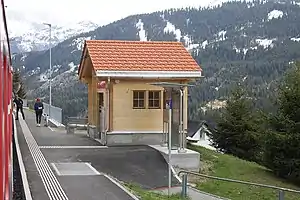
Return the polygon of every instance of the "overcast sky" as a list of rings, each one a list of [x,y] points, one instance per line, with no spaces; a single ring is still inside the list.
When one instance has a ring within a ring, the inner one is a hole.
[[[101,25],[120,19],[129,15],[156,11],[171,8],[177,8],[190,6],[197,7],[201,5],[206,5],[212,2],[221,1],[219,0],[6,0],[5,2],[7,11],[8,19],[24,20],[25,19],[38,22],[41,21],[46,21],[50,23],[63,24],[76,21],[83,21],[87,20],[92,21]]]

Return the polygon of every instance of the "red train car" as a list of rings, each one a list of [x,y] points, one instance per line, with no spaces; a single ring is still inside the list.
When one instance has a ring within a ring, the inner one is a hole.
[[[12,199],[12,183],[13,185],[12,176],[12,127],[12,118],[13,120],[12,111],[12,70],[10,49],[9,44],[9,40],[6,20],[4,0],[1,0],[0,23],[0,152],[0,166],[2,166],[0,169],[0,200],[7,200]]]

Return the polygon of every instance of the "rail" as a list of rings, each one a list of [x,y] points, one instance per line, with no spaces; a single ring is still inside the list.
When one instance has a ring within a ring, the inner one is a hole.
[[[67,124],[66,128],[67,130],[67,134],[74,134],[75,129],[77,128],[81,128],[88,129],[89,124],[88,123],[88,118],[71,117],[68,117],[67,120]]]
[[[77,126],[86,126],[88,123],[88,118],[72,117],[68,117],[67,119],[67,123],[68,125],[73,124]]]
[[[179,175],[183,174],[182,181],[182,189],[181,196],[183,197],[187,197],[187,174],[195,175],[198,176],[211,179],[228,182],[230,182],[248,185],[262,187],[272,189],[279,190],[279,200],[284,200],[285,191],[286,192],[288,192],[300,194],[300,191],[298,190],[297,190],[286,188],[270,185],[263,184],[250,182],[232,179],[219,177],[212,176],[198,173],[184,170],[182,170],[178,172],[178,176],[181,176]]]

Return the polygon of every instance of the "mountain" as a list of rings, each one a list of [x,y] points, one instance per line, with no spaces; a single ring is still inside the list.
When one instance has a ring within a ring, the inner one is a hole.
[[[25,52],[38,51],[42,51],[50,48],[49,43],[50,34],[49,27],[42,23],[38,23],[34,21],[26,20],[22,19],[18,18],[8,18],[8,29],[10,38],[11,48],[13,54],[18,53]],[[83,21],[78,23],[68,24],[68,26],[62,26],[52,25],[51,32],[52,35],[51,46],[52,47],[65,40],[71,37],[84,32],[88,32],[100,26],[90,21]]]
[[[54,105],[63,108],[65,116],[73,116],[85,113],[87,102],[87,91],[86,86],[78,82],[77,70],[81,55],[83,40],[90,39],[141,40],[166,40],[181,41],[200,65],[204,73],[204,78],[198,81],[196,87],[190,88],[189,111],[189,118],[198,119],[210,110],[214,110],[223,107],[226,99],[232,88],[237,84],[245,85],[251,91],[257,106],[270,111],[275,108],[271,107],[270,99],[274,98],[276,85],[286,70],[292,62],[300,58],[300,3],[296,1],[268,1],[258,0],[254,1],[247,1],[227,2],[212,8],[197,8],[171,9],[147,14],[133,15],[98,28],[96,30],[74,36],[56,45],[53,49],[53,101]],[[15,67],[20,69],[25,77],[30,96],[34,97],[38,96],[48,98],[48,89],[49,85],[46,80],[49,75],[49,51],[32,52],[15,55],[13,61]]]

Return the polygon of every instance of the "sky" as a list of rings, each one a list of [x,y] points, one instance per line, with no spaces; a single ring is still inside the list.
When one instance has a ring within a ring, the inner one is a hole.
[[[197,7],[209,4],[221,0],[145,0],[147,1],[141,0],[4,0],[5,2],[8,20],[25,20],[37,22],[37,23],[44,22],[60,25],[71,23],[69,22],[91,21],[100,25],[104,25],[119,19],[135,14],[147,13],[170,8],[178,8],[191,6],[193,7]]]

